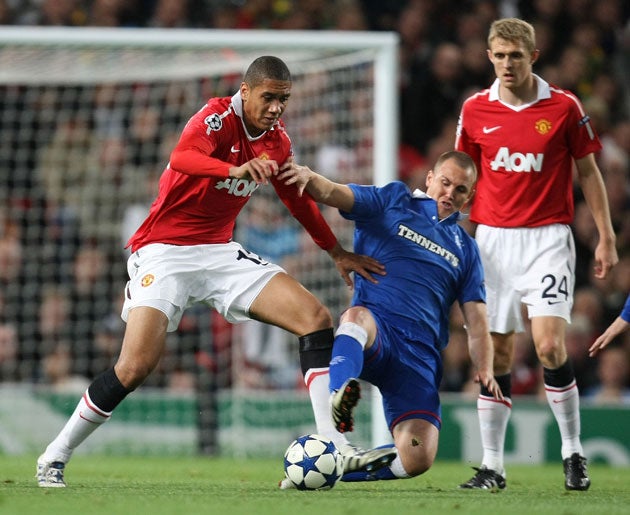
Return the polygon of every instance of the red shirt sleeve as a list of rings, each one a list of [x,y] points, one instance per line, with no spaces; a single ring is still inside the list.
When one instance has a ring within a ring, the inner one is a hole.
[[[217,154],[217,149],[220,143],[219,139],[221,135],[216,131],[210,131],[204,120],[207,108],[199,112],[191,118],[182,133],[180,139],[171,154],[169,163],[170,169],[183,174],[201,177],[217,177],[224,178],[228,177],[230,167],[234,165],[212,156]],[[226,130],[225,134],[232,134]]]

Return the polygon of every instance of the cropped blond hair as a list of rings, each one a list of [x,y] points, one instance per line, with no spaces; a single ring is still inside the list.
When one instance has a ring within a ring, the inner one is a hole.
[[[512,42],[521,42],[530,54],[536,50],[535,29],[531,24],[523,20],[516,18],[504,18],[493,22],[490,28],[487,42],[489,47],[495,38],[500,38]]]

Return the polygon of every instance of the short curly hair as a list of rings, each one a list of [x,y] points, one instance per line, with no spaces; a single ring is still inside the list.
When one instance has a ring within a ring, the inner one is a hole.
[[[243,81],[253,88],[257,86],[265,80],[269,79],[273,80],[291,82],[291,74],[286,64],[280,58],[273,56],[261,56],[253,61],[248,68],[244,76]]]

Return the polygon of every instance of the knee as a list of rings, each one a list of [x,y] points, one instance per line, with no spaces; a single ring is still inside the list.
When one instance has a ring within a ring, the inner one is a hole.
[[[552,337],[546,337],[541,339],[536,345],[537,356],[544,367],[554,369],[559,367],[566,361],[567,355],[563,344],[559,339]]]
[[[434,456],[425,451],[419,450],[402,451],[398,450],[405,472],[411,477],[416,477],[428,471],[434,462]]]
[[[323,304],[319,303],[315,308],[312,314],[311,318],[313,325],[312,330],[306,332],[311,332],[328,328],[333,327],[333,321],[332,316],[330,312]]]
[[[366,317],[370,316],[370,312],[367,308],[360,306],[354,306],[349,308],[341,315],[340,319],[340,323],[347,322],[356,323],[363,326],[363,322]]]

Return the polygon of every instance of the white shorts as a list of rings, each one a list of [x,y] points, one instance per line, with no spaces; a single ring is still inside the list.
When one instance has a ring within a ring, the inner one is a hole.
[[[521,332],[525,330],[522,316],[521,303],[526,305],[529,318],[544,316],[559,316],[570,322],[575,280],[575,249],[573,237],[569,225],[554,224],[535,228],[501,228],[479,225],[475,237],[479,247],[485,274],[488,312],[490,331],[504,334],[512,331]]]
[[[249,309],[253,301],[273,276],[284,271],[280,266],[273,264],[246,250],[235,241],[225,244],[216,244],[185,246],[161,244],[150,244],[131,254],[127,263],[129,279],[125,289],[125,299],[121,316],[126,323],[130,309],[139,306],[149,306],[163,311],[169,319],[168,332],[175,331],[186,308],[200,302],[217,310],[228,321],[234,323],[249,320]]]

